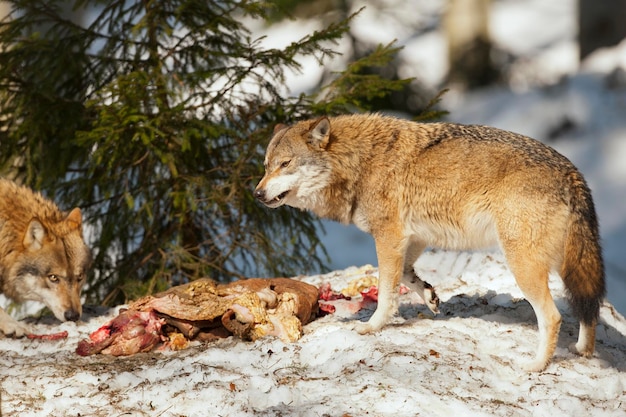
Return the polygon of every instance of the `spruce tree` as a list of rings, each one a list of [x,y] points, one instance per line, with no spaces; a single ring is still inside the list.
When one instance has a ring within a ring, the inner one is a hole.
[[[386,65],[396,51],[393,45],[380,46],[375,52],[353,63],[319,91],[294,97],[283,88],[286,70],[300,70],[299,57],[314,55],[321,64],[336,54],[332,47],[348,30],[351,17],[334,23],[280,49],[263,48],[262,42],[247,29],[246,22],[267,19],[277,13],[265,2],[224,0],[216,1],[179,0],[163,1],[94,0],[58,1],[10,0],[13,12],[0,25],[0,173],[11,171],[31,187],[42,190],[63,208],[82,207],[87,227],[87,239],[94,252],[94,272],[88,289],[89,302],[116,303],[203,276],[224,280],[247,276],[286,276],[324,269],[324,257],[318,257],[317,220],[307,213],[285,208],[269,211],[253,200],[252,191],[263,173],[263,153],[274,125],[320,114],[333,114],[367,109],[369,102],[405,85],[409,80],[388,80],[359,71],[364,67]],[[68,8],[88,19],[87,23],[68,17]]]

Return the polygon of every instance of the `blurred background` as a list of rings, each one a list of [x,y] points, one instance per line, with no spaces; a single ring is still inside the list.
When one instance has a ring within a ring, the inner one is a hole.
[[[275,124],[318,115],[371,110],[419,120],[438,120],[489,125],[525,134],[551,145],[577,165],[592,189],[600,222],[608,281],[608,298],[623,315],[626,309],[626,0],[279,0],[267,3],[225,1],[207,2],[175,0],[166,2],[13,0],[1,3],[0,54],[0,174],[43,191],[63,207],[81,206],[89,228],[87,237],[95,255],[94,275],[87,293],[88,302],[114,304],[204,275],[219,278],[317,273],[376,262],[373,240],[355,228],[318,220],[289,208],[266,210],[250,196],[262,173],[263,152]]]

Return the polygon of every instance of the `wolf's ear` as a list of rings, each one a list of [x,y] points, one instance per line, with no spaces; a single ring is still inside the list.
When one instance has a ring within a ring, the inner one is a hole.
[[[325,149],[327,147],[330,137],[330,120],[326,117],[321,117],[312,124],[309,133],[308,143],[321,149]]]
[[[288,127],[287,125],[280,123],[274,127],[273,133],[275,134],[281,130],[282,130]]]
[[[80,209],[77,207],[70,211],[65,220],[66,221],[68,225],[70,230],[80,229],[82,224],[82,215]]]
[[[23,240],[24,247],[30,250],[39,250],[43,245],[43,240],[47,232],[43,225],[36,219],[30,220],[30,222]]]

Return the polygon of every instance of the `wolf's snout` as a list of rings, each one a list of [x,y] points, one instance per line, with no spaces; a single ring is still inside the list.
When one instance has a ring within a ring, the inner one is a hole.
[[[255,190],[253,194],[255,198],[268,207],[275,208],[283,204],[284,199],[290,191],[288,190],[283,192],[277,196],[272,198],[268,196],[265,190],[261,188]]]
[[[255,198],[261,201],[265,201],[265,191],[262,189],[256,189],[253,194]]]
[[[64,312],[64,317],[66,321],[71,321],[75,322],[78,321],[80,317],[80,313],[74,310],[68,310]]]

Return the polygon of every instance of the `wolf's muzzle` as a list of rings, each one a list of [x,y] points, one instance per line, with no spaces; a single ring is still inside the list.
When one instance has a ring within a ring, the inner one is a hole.
[[[68,310],[64,312],[64,317],[67,321],[71,321],[75,322],[79,320],[80,316],[80,315],[77,311],[73,310]]]
[[[253,194],[254,197],[262,202],[263,202],[266,200],[265,195],[265,191],[262,189],[256,189]]]
[[[282,205],[284,199],[290,191],[288,190],[282,193],[270,200],[268,198],[266,192],[262,189],[255,190],[253,196],[265,205],[271,208],[275,208]]]

